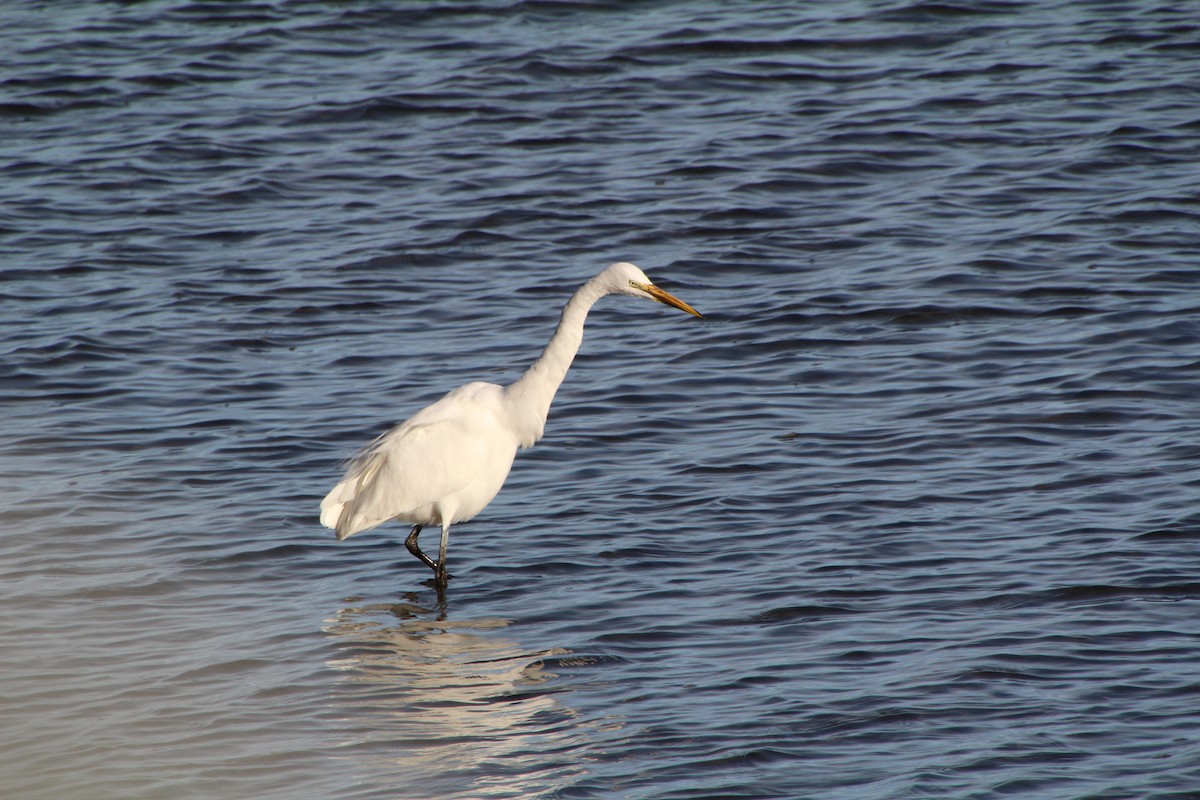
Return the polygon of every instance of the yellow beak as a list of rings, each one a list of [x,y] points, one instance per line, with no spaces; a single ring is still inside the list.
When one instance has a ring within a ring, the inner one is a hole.
[[[671,294],[652,284],[646,284],[634,282],[633,285],[649,294],[654,300],[681,310],[700,318],[704,318],[701,314],[688,304]]]

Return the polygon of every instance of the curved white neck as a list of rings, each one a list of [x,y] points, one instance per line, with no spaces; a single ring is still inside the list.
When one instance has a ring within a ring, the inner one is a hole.
[[[550,406],[581,344],[585,319],[592,305],[609,292],[594,278],[578,289],[565,306],[556,330],[541,355],[519,379],[504,389],[518,434],[519,443],[522,448],[530,447],[542,437]]]

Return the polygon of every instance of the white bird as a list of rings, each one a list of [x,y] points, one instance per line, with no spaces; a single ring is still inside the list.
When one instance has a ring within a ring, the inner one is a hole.
[[[321,502],[320,523],[335,530],[338,541],[392,520],[413,524],[405,543],[410,552],[434,571],[435,584],[442,589],[449,577],[445,568],[450,526],[473,518],[499,493],[518,450],[529,448],[542,437],[550,405],[581,344],[585,318],[595,302],[608,294],[622,294],[654,300],[701,317],[694,308],[653,284],[640,268],[627,262],[613,263],[577,290],[564,308],[558,326],[542,354],[518,380],[506,387],[477,381],[459,387],[376,439],[351,461],[345,475]],[[425,525],[441,525],[440,555],[436,562],[418,547],[418,535]]]

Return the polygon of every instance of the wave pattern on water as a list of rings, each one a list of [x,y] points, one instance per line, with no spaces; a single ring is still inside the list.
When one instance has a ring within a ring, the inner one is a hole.
[[[529,0],[387,6],[298,2],[161,2],[12,7],[0,39],[0,385],[4,390],[0,578],[4,795],[18,798],[173,797],[1186,797],[1200,782],[1194,665],[1199,657],[1200,295],[1196,57],[1200,28],[1190,7],[1152,2],[856,2],[811,5]],[[454,581],[440,604],[392,529],[337,544],[316,523],[315,505],[355,447],[460,382],[510,380],[537,354],[574,286],[614,259],[632,260],[708,315],[702,323],[611,299],[597,308],[539,447],[521,456],[500,498],[451,540]]]

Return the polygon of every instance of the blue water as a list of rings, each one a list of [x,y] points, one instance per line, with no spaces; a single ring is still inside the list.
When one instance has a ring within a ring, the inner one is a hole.
[[[470,1],[451,3],[8,3],[0,30],[0,645],[0,793],[7,798],[1188,798],[1200,791],[1200,167],[1200,21],[1190,4],[1154,2],[850,2],[806,3]],[[615,260],[633,260],[707,319],[620,297],[600,302],[538,446],[519,457],[504,491],[477,519],[454,528],[445,596],[403,548],[404,526],[386,526],[339,544],[317,521],[317,504],[359,445],[468,380],[511,381],[540,352],[572,290]]]

